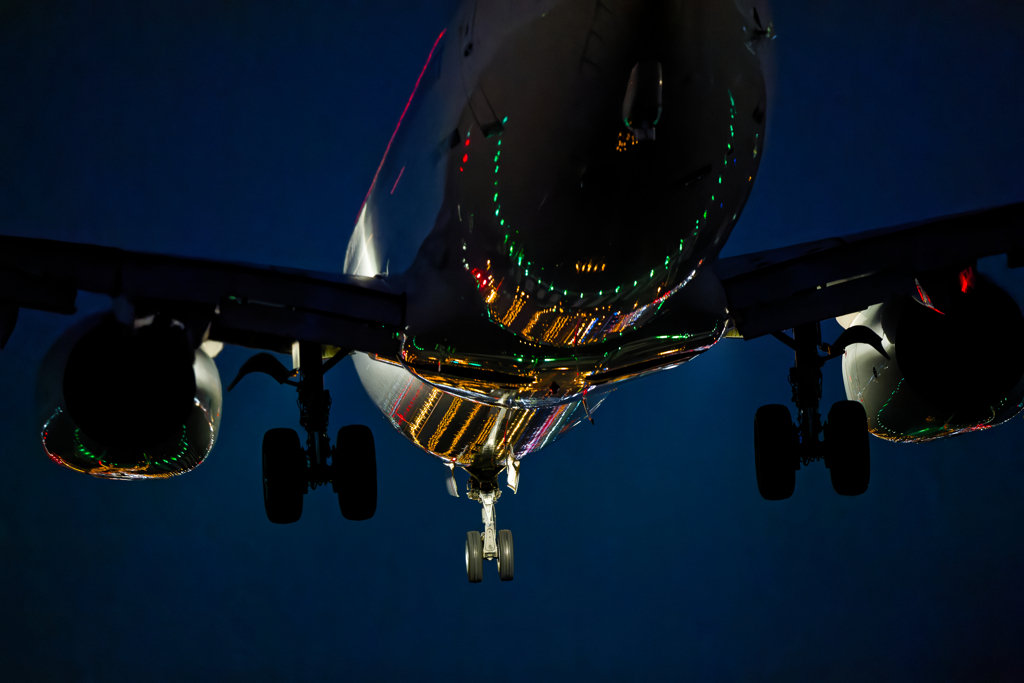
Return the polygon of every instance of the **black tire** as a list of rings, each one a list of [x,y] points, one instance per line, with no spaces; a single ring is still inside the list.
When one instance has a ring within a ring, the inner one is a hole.
[[[791,497],[795,488],[795,474],[798,463],[797,453],[798,439],[796,427],[793,425],[788,407],[777,404],[761,406],[755,414],[754,433],[755,467],[758,489],[762,497],[767,500],[782,500]]]
[[[866,413],[861,403],[854,401],[839,401],[832,406],[824,430],[826,453],[825,462],[830,471],[831,481],[836,493],[846,496],[861,495],[867,490],[870,478],[870,440]]]
[[[513,544],[512,533],[508,530],[500,530],[498,534],[498,568],[501,581],[511,581],[514,577],[514,565]]]
[[[483,575],[483,543],[480,532],[475,531],[471,531],[467,533],[466,550],[466,566],[467,576],[470,583],[478,583],[482,581]]]
[[[371,430],[363,425],[352,425],[341,428],[338,432],[332,466],[332,482],[334,491],[338,494],[340,510],[346,519],[360,521],[372,518],[375,513],[377,504],[377,475],[374,438]]]
[[[270,521],[277,524],[289,524],[298,521],[301,516],[306,485],[306,462],[297,433],[293,429],[280,428],[266,431],[262,447],[262,464],[264,503],[267,516]]]

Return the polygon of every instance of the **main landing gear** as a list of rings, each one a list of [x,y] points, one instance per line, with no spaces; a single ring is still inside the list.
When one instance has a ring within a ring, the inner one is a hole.
[[[496,522],[495,503],[501,494],[497,480],[500,470],[492,466],[485,468],[475,466],[466,468],[470,475],[468,486],[468,497],[481,503],[484,534],[474,530],[467,533],[466,548],[465,552],[467,577],[471,583],[481,582],[483,577],[483,559],[497,560],[497,567],[501,581],[511,581],[514,577],[514,562],[512,533],[508,530],[497,530]]]
[[[775,404],[763,406],[756,411],[754,423],[755,468],[759,492],[766,500],[782,500],[790,497],[794,491],[796,470],[822,458],[830,472],[833,487],[837,494],[848,496],[860,495],[867,490],[870,476],[869,437],[866,414],[862,405],[855,401],[839,401],[832,406],[824,426],[818,411],[821,397],[822,366],[827,361],[841,356],[846,346],[853,343],[868,343],[887,358],[879,337],[869,328],[859,326],[849,327],[833,345],[822,344],[819,322],[801,324],[793,330],[793,338],[781,333],[773,334],[795,351],[796,361],[789,375],[793,400],[798,410],[797,423],[793,424],[788,406]],[[819,349],[825,352],[825,357],[818,354]]]
[[[336,443],[332,448],[327,431],[331,401],[329,392],[323,389],[323,374],[348,354],[340,351],[326,363],[322,363],[322,346],[316,343],[300,342],[298,346],[299,369],[295,372],[289,371],[275,358],[268,354],[258,354],[244,364],[229,390],[245,375],[254,372],[269,374],[279,382],[297,386],[300,424],[307,432],[306,448],[302,449],[297,431],[287,428],[270,429],[264,436],[262,449],[264,505],[268,519],[277,524],[295,523],[301,516],[304,496],[308,491],[329,483],[338,497],[342,515],[349,520],[367,520],[375,514],[377,499],[375,447],[371,430],[362,424],[343,427],[338,431]],[[298,381],[291,380],[297,373]]]

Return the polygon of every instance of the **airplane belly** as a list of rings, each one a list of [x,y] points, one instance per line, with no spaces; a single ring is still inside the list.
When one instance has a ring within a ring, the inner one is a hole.
[[[587,399],[587,404],[580,400],[529,407],[511,404],[505,406],[480,403],[428,384],[399,365],[372,359],[364,354],[353,354],[354,364],[364,389],[392,426],[418,447],[446,462],[466,467],[498,453],[510,453],[517,459],[543,448],[586,419],[588,410],[592,415],[609,391],[596,392]]]

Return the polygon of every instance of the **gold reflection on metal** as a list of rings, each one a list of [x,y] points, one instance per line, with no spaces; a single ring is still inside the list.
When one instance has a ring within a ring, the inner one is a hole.
[[[525,304],[527,296],[517,288],[516,294],[513,299],[509,308],[504,315],[499,318],[499,323],[506,327],[510,326],[522,309]]]
[[[42,427],[42,443],[44,451],[52,461],[73,470],[106,479],[138,479],[169,478],[190,471],[203,462],[213,446],[215,432],[213,419],[199,401],[182,426],[181,433],[150,447],[144,452],[130,448],[106,448],[85,435],[62,409],[58,408]]]
[[[456,397],[452,397],[451,405],[443,417],[440,423],[428,441],[427,449],[431,451],[435,451],[439,440],[447,429],[458,410],[462,400]]]
[[[521,435],[521,430],[525,427],[529,417],[530,417],[533,411],[523,410],[518,410],[517,413],[519,413],[517,421],[513,426],[508,436],[508,443],[516,443]]]
[[[622,308],[629,303],[597,305],[599,299],[577,307],[575,300],[560,298],[557,292],[551,295],[556,301],[546,305],[534,299],[519,286],[512,292],[502,292],[501,283],[495,283],[492,277],[476,276],[492,320],[523,337],[529,342],[574,347],[603,341],[614,335],[642,324],[654,316],[662,303],[686,283],[681,283],[667,291],[663,282],[657,288],[657,298],[645,305],[635,300],[631,308]],[[603,264],[581,263],[576,266],[584,271],[589,267],[591,272],[601,268]],[[546,293],[542,291],[539,300]]]
[[[527,325],[523,329],[523,335],[529,335],[534,326],[540,318],[542,314],[547,311],[542,310],[536,312],[531,318]]]
[[[465,401],[456,397],[454,400],[460,404],[464,402],[472,404],[473,406],[459,431],[454,436],[449,448],[445,451],[438,454],[444,456],[449,456],[462,441],[463,437],[478,414],[483,407],[481,404]]]
[[[405,369],[394,375],[392,383],[377,390],[376,402],[385,405],[395,427],[417,445],[448,463],[468,466],[486,459],[519,457],[544,447],[583,418],[582,395],[599,387],[611,388],[615,383],[686,362],[714,344],[722,334],[724,323],[712,320],[709,328],[698,332],[645,339],[623,344],[610,354],[598,349],[588,354],[586,347],[560,352],[552,348],[551,357],[527,359],[504,356],[458,355],[447,348],[443,357],[417,347],[418,359],[411,353],[404,354]],[[586,320],[588,316],[556,311],[550,313],[561,318],[562,337],[572,334],[576,319]],[[492,403],[498,395],[535,401],[508,407]],[[517,367],[522,378],[515,387],[487,378],[488,372],[514,381]],[[468,379],[453,373],[468,366],[485,377]],[[393,366],[381,365],[382,372],[394,373]],[[400,414],[415,415],[411,422],[401,418]],[[419,378],[410,380],[407,370],[415,373]],[[479,395],[481,403],[468,397],[474,394]],[[443,400],[445,411],[437,411]],[[557,404],[543,403],[558,398]]]
[[[565,325],[572,316],[564,315],[565,316],[560,316],[555,319],[549,328],[544,334],[542,338],[544,342],[552,343]]]
[[[429,416],[441,396],[444,395],[442,391],[432,388],[428,396],[417,415],[412,422],[410,426],[410,438],[419,446],[424,447],[418,440],[418,434],[423,425],[424,421],[429,418]]]
[[[498,417],[498,411],[492,408],[482,428],[477,433],[475,437],[468,447],[458,457],[458,462],[464,464],[469,464],[473,462],[473,458],[480,450],[480,448],[487,439]]]
[[[416,392],[410,399],[412,409],[423,418],[418,429],[414,433],[412,423],[396,423],[396,427],[417,444],[446,461],[466,465],[472,464],[480,458],[504,457],[513,453],[522,454],[551,437],[551,428],[559,424],[558,417],[567,410],[566,404],[537,409],[523,408],[504,408],[486,405],[444,393],[452,401],[444,417],[435,423],[428,415],[439,405],[436,396]],[[461,420],[459,430],[453,432],[452,424]],[[494,449],[485,449],[485,445],[493,441]],[[532,433],[528,444],[523,438]]]

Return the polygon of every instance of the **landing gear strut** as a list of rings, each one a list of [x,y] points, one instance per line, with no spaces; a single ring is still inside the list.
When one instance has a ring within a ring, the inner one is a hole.
[[[778,404],[763,406],[755,414],[755,467],[759,492],[766,500],[780,500],[790,497],[795,489],[795,471],[817,460],[823,460],[830,471],[833,487],[838,494],[850,496],[865,493],[869,482],[870,462],[867,418],[862,405],[855,401],[840,401],[833,405],[826,423],[822,424],[819,408],[822,391],[822,366],[827,361],[841,356],[846,346],[853,343],[868,343],[886,357],[880,338],[869,328],[858,326],[848,328],[832,346],[821,342],[820,322],[800,324],[793,329],[793,337],[778,332],[773,335],[795,351],[795,363],[789,374],[793,402],[797,408],[797,422],[793,425],[788,407]]]
[[[301,515],[304,496],[308,491],[329,483],[337,494],[342,515],[351,520],[363,520],[371,518],[375,512],[377,495],[375,448],[372,432],[363,425],[346,426],[339,430],[336,445],[332,447],[327,433],[331,398],[323,383],[324,374],[348,354],[340,351],[324,364],[322,360],[322,345],[310,342],[298,342],[298,369],[290,372],[275,358],[268,354],[258,354],[245,363],[229,389],[233,388],[244,375],[254,372],[269,374],[279,382],[297,387],[300,424],[307,432],[306,449],[301,448],[296,430],[285,428],[268,430],[263,440],[263,485],[265,509],[270,522],[285,524],[297,522]]]
[[[467,575],[471,583],[481,582],[483,575],[482,564],[484,559],[496,560],[501,581],[511,581],[514,577],[513,539],[510,530],[497,530],[495,504],[501,494],[497,480],[500,469],[489,463],[487,467],[474,466],[466,468],[470,475],[467,497],[481,503],[484,532],[470,531],[467,535],[466,555]]]

